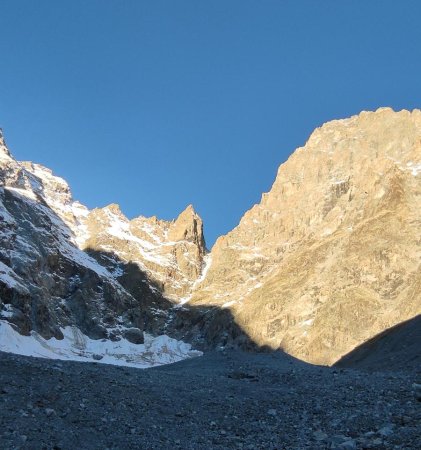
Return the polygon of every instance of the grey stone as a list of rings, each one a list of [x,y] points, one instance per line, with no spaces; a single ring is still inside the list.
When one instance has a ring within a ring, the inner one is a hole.
[[[351,439],[349,440],[348,440],[339,444],[338,448],[342,450],[353,450],[357,448],[357,444],[355,440]]]
[[[328,436],[327,434],[319,430],[315,431],[314,430],[313,435],[314,439],[318,441],[326,440]]]
[[[134,344],[143,344],[144,342],[144,337],[143,333],[140,329],[136,328],[128,328],[123,331],[123,336],[130,342]]]
[[[48,418],[49,417],[50,417],[56,414],[55,410],[51,408],[47,408],[46,407],[45,412]]]
[[[338,434],[339,435],[335,435],[329,438],[330,442],[335,445],[336,444],[341,444],[341,443],[350,439],[349,437],[344,435],[340,435]]]
[[[385,437],[389,436],[393,434],[393,425],[387,425],[378,430],[378,434]]]
[[[412,384],[412,390],[413,388],[415,398],[419,401],[421,401],[421,384],[415,383]]]

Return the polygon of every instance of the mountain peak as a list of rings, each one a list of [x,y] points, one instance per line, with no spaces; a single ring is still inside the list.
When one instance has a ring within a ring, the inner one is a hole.
[[[190,203],[180,214],[175,221],[171,224],[168,237],[174,241],[180,241],[185,240],[196,243],[204,254],[205,251],[205,244],[203,228],[203,222],[200,216],[196,212]]]
[[[0,128],[0,158],[4,158],[6,157],[8,159],[12,158],[10,152],[7,147],[6,144],[2,128]]]
[[[123,213],[120,208],[120,206],[116,203],[112,203],[102,208],[112,213],[113,214],[120,216],[125,217]]]
[[[194,208],[192,204],[190,204],[181,212],[176,220],[177,220],[181,217],[188,216],[198,216],[198,215]]]
[[[67,184],[40,165],[16,161],[9,155],[1,133],[0,158],[0,204],[2,218],[0,225],[0,289],[6,293],[0,297],[0,319],[13,323],[23,332],[38,331],[45,337],[60,336],[62,323],[78,326],[89,337],[103,339],[124,336],[124,328],[136,328],[135,339],[142,338],[141,332],[171,332],[210,347],[255,345],[282,350],[296,357],[315,364],[331,364],[357,346],[385,329],[420,313],[419,228],[421,221],[421,111],[381,109],[326,123],[316,129],[303,147],[297,149],[280,168],[272,187],[231,232],[217,240],[210,254],[206,255],[202,220],[190,203],[172,222],[142,216],[128,221],[116,203],[90,211],[73,201]],[[173,301],[186,304],[185,309],[172,309]]]

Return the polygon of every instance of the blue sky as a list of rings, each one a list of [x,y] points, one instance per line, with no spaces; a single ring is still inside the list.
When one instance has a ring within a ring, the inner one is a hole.
[[[191,202],[203,218],[208,243],[236,226],[243,213],[261,199],[261,193],[269,190],[278,167],[296,147],[303,145],[314,128],[329,120],[384,106],[411,109],[421,106],[421,1],[356,0],[306,1],[190,0],[167,1],[113,0],[0,0],[0,123],[12,152],[17,159],[39,162],[51,168],[70,183],[75,197],[92,208],[116,202],[129,217],[141,215],[172,219]]]

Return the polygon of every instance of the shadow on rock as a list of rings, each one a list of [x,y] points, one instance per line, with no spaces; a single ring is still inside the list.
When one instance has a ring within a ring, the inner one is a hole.
[[[154,335],[166,334],[170,337],[190,343],[196,349],[204,351],[216,349],[239,349],[247,351],[272,351],[269,347],[257,345],[236,322],[231,311],[227,308],[221,308],[214,306],[193,306],[186,304],[182,306],[164,297],[161,292],[162,286],[150,279],[145,271],[141,270],[137,264],[123,261],[114,253],[88,248],[86,252],[112,273],[117,274],[116,279],[138,302],[142,317],[144,332]]]
[[[336,362],[334,366],[343,367],[349,367],[373,370],[401,370],[416,369],[420,370],[421,366],[421,355],[420,351],[421,335],[421,314],[415,317],[390,328],[377,335],[359,346]]]

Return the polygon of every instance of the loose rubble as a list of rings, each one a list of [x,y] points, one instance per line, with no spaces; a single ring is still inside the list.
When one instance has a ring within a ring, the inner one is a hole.
[[[0,449],[133,449],[137,448],[160,449],[342,449],[419,449],[421,427],[421,403],[418,395],[421,378],[420,369],[403,372],[372,372],[349,369],[336,369],[308,365],[281,353],[249,354],[238,352],[216,352],[179,363],[146,370],[89,363],[53,361],[0,353]]]

